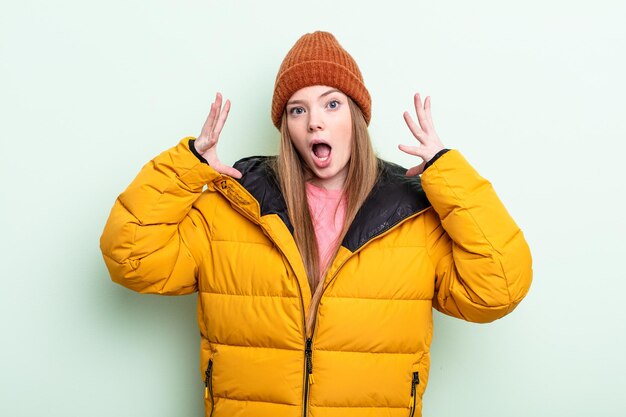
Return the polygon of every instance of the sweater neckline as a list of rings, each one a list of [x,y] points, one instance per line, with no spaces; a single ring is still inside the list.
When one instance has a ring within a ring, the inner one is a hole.
[[[379,159],[379,175],[376,183],[352,222],[341,244],[347,249],[354,252],[371,240],[391,229],[407,218],[426,209],[431,206],[422,187],[420,177],[406,177],[406,169],[396,164],[385,161]],[[278,215],[292,235],[294,231],[288,215],[285,200],[281,192],[279,182],[274,169],[275,157],[259,156],[252,156],[238,161],[233,165],[244,175],[238,181],[252,196],[259,203],[259,215],[263,216],[273,214]]]
[[[310,182],[306,182],[306,190],[308,195],[311,195],[316,198],[320,198],[337,200],[341,198],[344,193],[344,189],[326,189],[313,184]]]

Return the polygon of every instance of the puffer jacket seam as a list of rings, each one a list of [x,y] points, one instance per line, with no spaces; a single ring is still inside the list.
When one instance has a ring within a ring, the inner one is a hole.
[[[198,292],[200,293],[216,295],[232,296],[247,297],[265,297],[282,298],[295,299],[299,300],[299,296],[295,296],[273,295],[251,294],[236,294],[228,293],[214,292],[203,290]]]
[[[380,298],[370,297],[361,297],[363,296],[356,297],[352,297],[332,295],[325,295],[324,298],[327,299],[331,298],[338,299],[353,299],[357,300],[359,299],[377,301],[383,301],[387,302],[392,301],[414,301],[418,302],[431,301],[433,300],[430,298],[414,298],[410,299],[406,298],[399,299]]]
[[[480,232],[484,239],[489,245],[493,254],[498,255],[497,263],[500,268],[505,283],[508,299],[507,303],[499,305],[499,307],[512,305],[511,295],[507,276],[500,259],[500,254],[489,239],[488,239],[480,225],[475,219],[471,212],[461,204],[462,200],[458,196],[450,185],[445,177],[441,172],[437,164],[431,165],[431,170],[435,168],[439,175],[439,176],[445,184],[450,192],[455,198],[457,202],[457,206],[463,208],[472,220],[474,224]],[[482,307],[493,307],[493,306],[477,303],[471,302]],[[491,259],[495,261],[495,257],[491,255]]]
[[[134,223],[134,228],[132,244],[129,250],[129,255],[127,259],[127,263],[133,272],[135,272],[138,270],[142,258],[132,258],[133,249],[136,245],[136,234],[139,229],[139,225]],[[198,266],[197,262],[191,251],[184,240],[179,230],[180,223],[176,225],[177,229],[177,233],[179,241],[179,248],[183,250],[187,250],[191,255],[197,268]],[[167,275],[163,281],[161,287],[159,288],[159,292],[163,291],[172,277],[174,270],[172,269]],[[156,289],[157,287],[154,283],[150,286]],[[125,264],[122,262],[114,261],[119,264]],[[136,266],[132,265],[135,264]]]
[[[161,190],[159,190],[159,197],[153,204],[150,212],[152,212],[166,193],[173,188],[183,189],[183,190],[192,194],[195,194],[199,197],[202,193],[202,188],[200,191],[196,191],[188,184],[186,182],[183,177],[200,167],[207,165],[198,160],[195,164],[186,169],[183,169],[179,172],[175,171],[173,176],[169,176],[166,172],[159,168],[155,158],[150,161],[153,171],[159,172],[165,175],[169,178],[169,183]],[[195,157],[195,156],[189,147],[189,144],[184,148]],[[134,214],[132,216],[139,220]]]
[[[188,192],[195,194],[200,194],[200,192],[194,191],[190,185],[182,178],[193,171],[198,167],[202,167],[204,165],[200,162],[186,169],[184,169],[180,172],[174,172],[175,175],[171,176],[159,169],[154,159],[151,162],[153,170],[161,173],[167,176],[170,180],[166,187],[159,191],[161,195],[165,194],[174,184],[177,188],[181,188]]]
[[[176,174],[176,176],[170,178],[170,182],[164,189],[159,191],[159,195],[152,205],[151,209],[146,213],[145,217],[150,217],[150,215],[158,205],[165,194],[174,186],[177,188],[181,188],[188,192],[192,194],[197,194],[199,198],[201,193],[195,192],[180,178],[197,166],[203,164],[199,163],[186,170],[181,174]],[[134,227],[132,240],[129,247],[127,260],[138,260],[137,258],[133,258],[132,255],[134,252],[136,244],[136,236],[139,225],[143,226],[159,224],[157,223],[146,223],[138,217],[126,206],[122,200],[118,196],[118,200],[123,208],[137,221],[132,223]],[[152,163],[153,169],[157,170],[153,159]],[[181,187],[177,181],[178,178],[179,182],[185,186]],[[120,265],[124,262],[115,261]],[[131,266],[132,270],[136,272],[136,269]],[[177,224],[179,226],[184,217]],[[193,204],[192,205],[189,211],[191,211]],[[112,259],[111,256],[108,257]]]
[[[206,167],[207,165],[210,167],[210,164],[200,161],[191,149],[189,145],[190,145],[189,140],[193,137],[186,137],[181,140],[179,144],[184,144],[183,148],[192,155],[195,163],[187,168],[183,169],[179,172],[176,172],[176,175],[171,178],[176,178],[180,179],[183,184],[190,190],[192,189],[185,183],[185,181],[181,178],[190,172],[195,170],[199,167]],[[155,162],[158,157],[150,161],[153,165],[156,169],[156,164]],[[215,169],[213,167],[210,168]]]
[[[119,265],[126,265],[132,270],[130,271],[136,272],[137,268],[133,264],[137,262],[138,261],[129,257],[125,260],[118,260],[114,258],[109,254],[102,252],[103,256],[108,259]],[[135,228],[136,230],[136,225]]]
[[[233,240],[221,239],[214,239],[216,240],[212,240],[212,242],[219,243],[224,243],[243,244],[260,245],[266,247],[273,247],[273,245],[268,244],[260,242],[250,242]]]
[[[280,402],[272,401],[268,401],[249,399],[239,399],[230,397],[222,396],[221,396],[214,394],[214,398],[218,398],[225,399],[230,401],[247,402],[252,402],[263,403],[283,405],[297,407],[301,407],[301,404],[293,404]]]
[[[120,262],[114,259],[110,256],[104,253],[103,252],[103,257],[104,257],[119,265],[128,265],[133,272],[135,272],[137,268],[134,267],[131,262]],[[158,292],[158,289],[163,290],[164,286],[160,287],[156,287],[156,283],[148,283],[149,285],[143,290],[147,290],[149,289],[154,290]],[[184,286],[179,289],[184,290],[191,288],[194,288],[194,286]]]
[[[250,399],[241,399],[218,395],[214,394],[214,398],[218,398],[227,400],[231,401],[244,402],[250,402],[263,403],[283,405],[297,407],[301,407],[301,404],[295,404],[273,401],[269,401]],[[385,408],[402,409],[406,409],[406,406],[387,406],[389,405],[379,406],[374,405],[368,406],[362,406],[340,405],[311,405],[312,407],[321,408]]]
[[[432,268],[435,273],[436,271],[436,266],[432,258],[432,255],[429,250],[428,237],[428,232],[429,234],[428,228],[426,226],[422,228],[424,235],[424,241],[426,242],[425,247],[426,252]],[[438,216],[436,213],[433,215]],[[425,222],[427,221],[426,219]]]
[[[428,233],[429,233],[426,223],[422,229],[424,234],[425,248],[425,250],[434,274],[436,280],[436,266],[433,259],[432,255],[429,250],[428,237]],[[435,212],[436,213],[432,214],[438,218],[438,214],[436,212],[433,207],[431,207]],[[444,302],[447,301],[448,296],[444,300]],[[426,218],[424,222],[427,222]]]
[[[208,236],[209,243],[210,245],[213,241],[213,237],[215,230],[214,222],[215,220],[215,213],[217,208],[217,204],[211,204],[212,212],[210,217],[210,221],[208,223]],[[222,195],[221,198],[225,198]]]
[[[412,356],[416,355],[416,352],[365,352],[361,351],[341,350],[328,349],[320,348],[316,348],[316,351],[331,352],[341,353],[360,354],[387,355],[401,355]]]
[[[117,200],[127,213],[131,215],[136,221],[137,224],[140,224],[141,222],[140,220],[130,209],[119,196],[118,196]]]
[[[393,245],[385,246],[381,245],[377,248],[380,249],[391,249],[389,250],[398,249],[411,249],[422,248],[425,246],[423,245],[399,245],[395,246]],[[399,225],[397,224],[392,227],[399,227]],[[342,246],[348,250],[351,250],[344,246]],[[365,243],[369,243],[369,241]],[[391,228],[390,231],[392,231]]]
[[[229,344],[212,341],[208,341],[213,345],[225,346],[239,348],[247,348],[266,349],[281,350],[286,351],[299,352],[303,349],[295,348],[289,348],[271,347],[257,346],[245,345],[241,345]]]
[[[387,408],[398,409],[407,409],[407,406],[387,406],[389,405],[382,406],[378,406],[374,405],[370,406],[362,406],[342,405],[311,405],[311,407],[320,408],[382,408],[389,409]]]
[[[109,259],[120,265],[126,265],[135,273],[139,267],[139,263],[141,259],[133,256],[136,250],[137,234],[140,226],[153,225],[158,223],[153,223],[145,222],[134,214],[122,199],[118,197],[117,199],[126,212],[132,216],[136,221],[132,223],[133,227],[132,237],[125,260],[118,260],[113,258],[111,254],[102,253]],[[165,194],[173,188],[181,189],[192,194],[197,194],[198,198],[202,192],[195,192],[185,182],[182,177],[203,163],[199,162],[191,167],[169,178],[169,182],[159,193],[150,210],[147,211],[145,217],[149,218],[151,214],[158,205]],[[181,245],[185,246],[185,250],[189,251],[192,256],[197,267],[200,266],[192,252],[180,234],[179,228],[182,221],[189,213],[193,208],[193,202],[188,212],[176,225]],[[162,171],[157,168],[156,160],[151,160],[152,168],[156,171]],[[161,290],[166,286],[171,276],[171,272],[163,283]]]

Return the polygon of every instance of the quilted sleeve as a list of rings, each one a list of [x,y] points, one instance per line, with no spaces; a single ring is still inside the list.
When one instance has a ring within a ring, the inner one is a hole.
[[[448,315],[474,322],[489,322],[502,317],[512,311],[528,292],[532,278],[532,265],[530,251],[523,234],[500,201],[490,183],[478,174],[458,151],[452,150],[445,154],[422,174],[422,185],[433,208],[426,213],[427,246],[435,271],[435,296],[432,303],[436,309]]]
[[[198,247],[205,246],[208,239],[208,228],[205,217],[194,208],[193,204],[202,192],[203,186],[220,175],[206,164],[202,163],[189,149],[188,138],[184,138],[178,145],[164,152],[144,166],[136,178],[117,199],[114,204],[100,240],[100,246],[107,267],[113,281],[138,292],[170,295],[187,294],[197,290],[198,256],[193,256]]]

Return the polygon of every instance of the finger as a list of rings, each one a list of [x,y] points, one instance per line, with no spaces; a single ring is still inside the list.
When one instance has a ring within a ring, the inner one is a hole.
[[[215,127],[219,118],[221,114],[222,108],[222,96],[220,92],[217,92],[216,95],[215,105],[216,109],[216,116],[213,121],[210,132],[212,133],[215,131]]]
[[[238,179],[242,177],[242,176],[241,172],[236,169],[226,165],[220,163],[213,166],[215,170],[222,174],[224,174],[232,177]]]
[[[428,132],[428,128],[429,126],[425,112],[422,106],[421,98],[419,93],[416,93],[414,97],[414,103],[419,124],[422,130]]]
[[[417,140],[424,145],[424,141],[419,137],[424,135],[424,133],[411,117],[408,112],[405,111],[403,115],[405,121],[409,129]]]
[[[425,114],[429,127],[434,129],[434,126],[431,113],[431,100],[430,96],[427,96],[424,104]]]
[[[411,146],[401,144],[397,146],[400,150],[408,154],[422,158],[424,158],[425,154],[423,149],[419,147]]]
[[[219,136],[228,116],[230,108],[230,101],[226,100],[224,107],[216,123],[213,132],[217,139]]]
[[[210,134],[212,126],[213,126],[216,115],[215,103],[212,103],[211,106],[210,112],[206,119],[201,132],[201,137],[208,137]]]
[[[411,168],[406,172],[406,176],[410,177],[418,175],[422,173],[426,164],[425,160],[424,162],[423,162],[419,165]]]
[[[226,174],[234,178],[239,179],[243,176],[242,175],[241,172],[231,167],[227,167]]]

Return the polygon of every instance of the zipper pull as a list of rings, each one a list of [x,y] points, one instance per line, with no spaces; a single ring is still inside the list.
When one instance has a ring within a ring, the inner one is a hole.
[[[212,361],[210,360],[207,366],[207,368],[205,372],[205,385],[204,398],[208,400],[209,394],[209,386],[211,375],[212,365]]]
[[[205,372],[205,386],[204,395],[204,399],[208,399],[208,392],[209,376],[209,372],[208,367],[207,370]]]
[[[412,410],[415,403],[416,387],[419,383],[419,373],[417,372],[413,372],[412,386],[411,389],[411,395],[409,403],[409,409]]]
[[[305,356],[306,358],[306,371],[308,376],[308,380],[309,384],[314,384],[313,370],[312,365],[312,339],[308,338],[306,342]]]

